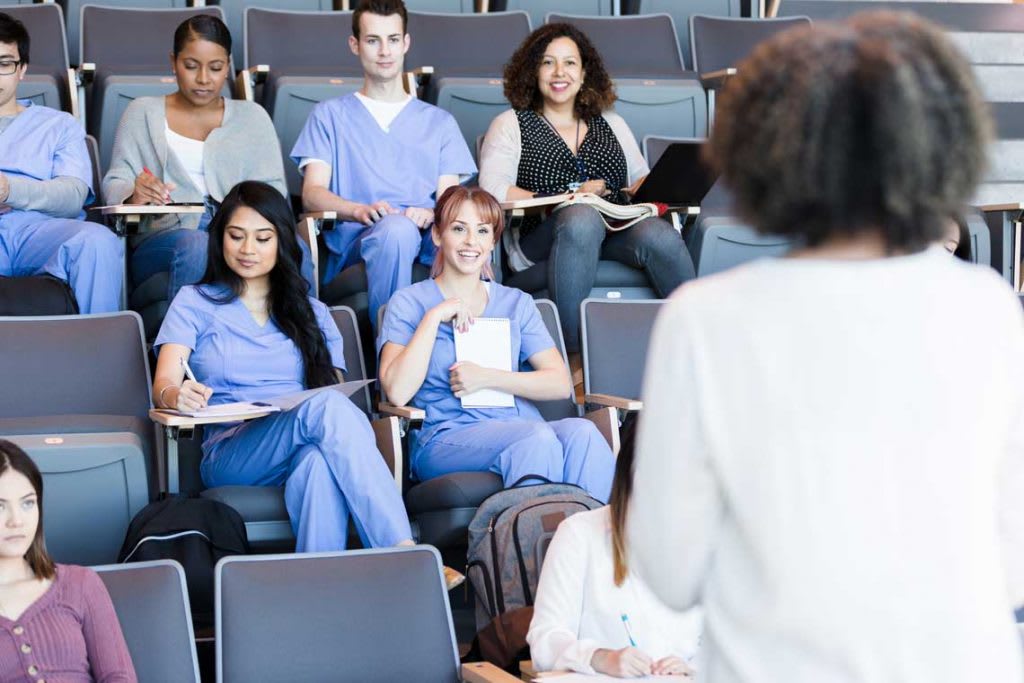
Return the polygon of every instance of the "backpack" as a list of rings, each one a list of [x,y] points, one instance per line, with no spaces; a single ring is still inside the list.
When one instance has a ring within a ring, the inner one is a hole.
[[[65,282],[50,275],[7,277],[0,276],[0,316],[38,316],[79,314],[79,307],[71,289]]]
[[[472,584],[476,597],[477,646],[482,657],[503,668],[514,664],[526,646],[525,637],[528,629],[541,566],[548,547],[560,521],[575,513],[598,508],[604,505],[575,485],[549,482],[541,477],[530,476],[545,483],[519,487],[521,480],[509,488],[493,494],[481,503],[468,528],[467,576]]]
[[[177,561],[184,569],[195,629],[212,628],[214,612],[214,570],[218,561],[225,556],[247,554],[249,550],[244,521],[236,510],[221,502],[203,498],[169,497],[147,505],[131,521],[117,561],[122,563],[169,559]]]

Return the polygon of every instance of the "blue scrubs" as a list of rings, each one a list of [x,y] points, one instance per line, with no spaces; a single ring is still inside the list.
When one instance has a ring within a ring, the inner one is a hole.
[[[455,120],[449,113],[414,98],[407,103],[390,125],[388,131],[383,130],[354,93],[319,103],[313,110],[290,155],[296,165],[311,157],[332,165],[330,191],[347,200],[367,204],[382,200],[399,209],[434,206],[438,180],[443,175],[470,175],[476,172],[476,166]],[[433,261],[433,248],[428,231],[423,235],[411,220],[401,215],[391,215],[369,227],[354,221],[340,222],[334,230],[323,234],[330,253],[322,278],[323,283],[329,282],[343,269],[360,261],[366,262],[370,320],[376,322],[378,308],[386,303],[395,291],[410,284],[412,266],[417,256],[428,266]]]
[[[372,429],[364,414],[339,392],[327,391],[318,394],[293,409],[248,422],[206,427],[203,445],[202,478],[207,486],[243,485],[284,486],[286,506],[297,541],[298,553],[345,549],[350,513],[366,547],[391,546],[413,537],[396,483],[376,447]],[[227,288],[204,286],[183,287],[169,308],[154,346],[175,342],[191,349],[190,364],[198,380],[212,389],[211,405],[240,401],[257,401],[304,390],[300,351],[272,320],[260,327],[239,299],[222,305],[205,298],[202,292],[222,297]],[[325,305],[310,299],[335,367],[344,370],[343,340]]]
[[[458,471],[490,471],[501,475],[507,487],[529,474],[579,485],[598,500],[607,501],[614,471],[614,454],[591,421],[572,417],[547,424],[531,401],[516,396],[514,408],[463,408],[451,390],[448,369],[456,362],[452,326],[448,322],[439,327],[424,381],[410,403],[426,412],[426,419],[414,442],[410,464],[416,477],[423,480]],[[555,346],[531,297],[519,290],[488,282],[489,300],[481,317],[508,318],[511,322],[513,367],[528,370],[527,359]],[[432,278],[397,291],[388,304],[378,340],[378,354],[387,341],[407,346],[426,312],[442,302],[445,298]]]
[[[103,225],[84,221],[84,211],[77,219],[55,218],[38,211],[12,210],[0,215],[0,276],[21,276],[47,273],[67,282],[73,291],[81,313],[98,313],[119,311],[123,272],[123,248],[119,239]],[[33,104],[26,100],[18,103],[26,107],[0,135],[0,171],[6,175],[44,181],[63,176],[77,178],[90,188],[88,199],[92,199],[92,171],[83,128],[70,114]]]

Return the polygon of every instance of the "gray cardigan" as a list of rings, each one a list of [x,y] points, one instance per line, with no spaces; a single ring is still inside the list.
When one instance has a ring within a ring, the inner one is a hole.
[[[274,127],[267,113],[258,104],[240,100],[225,99],[222,125],[212,131],[205,141],[203,162],[208,195],[219,202],[235,184],[244,180],[258,180],[268,183],[287,197],[287,192],[280,146]],[[110,167],[102,182],[102,200],[108,204],[121,203],[133,193],[135,179],[146,168],[165,182],[173,182],[177,187],[171,194],[172,200],[178,202],[201,202],[204,198],[177,157],[169,153],[165,133],[166,120],[165,97],[137,97],[125,110],[116,133]],[[153,223],[151,230],[179,227],[195,229],[199,220],[198,216],[169,216]]]

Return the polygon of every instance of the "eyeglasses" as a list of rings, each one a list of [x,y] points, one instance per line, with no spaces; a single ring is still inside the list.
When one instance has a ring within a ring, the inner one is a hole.
[[[0,60],[0,76],[14,74],[23,62],[22,60]]]

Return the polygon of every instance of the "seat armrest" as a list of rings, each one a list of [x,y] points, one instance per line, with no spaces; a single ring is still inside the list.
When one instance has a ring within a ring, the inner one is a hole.
[[[387,402],[381,402],[378,406],[380,414],[389,415],[412,421],[420,422],[425,419],[425,411],[421,409],[410,406],[396,406]]]
[[[82,120],[79,92],[76,70],[68,67],[67,72],[68,95],[70,106],[70,114],[80,121]]]
[[[261,64],[240,71],[235,79],[235,98],[252,102],[255,98],[254,89],[256,84],[265,82],[270,70],[269,65]]]
[[[399,490],[401,493],[403,480],[403,458],[401,428],[399,418],[395,416],[391,416],[371,421],[375,437],[376,444],[395,480]]]
[[[75,82],[79,85],[85,86],[89,85],[94,81],[96,69],[96,64],[87,62],[80,65],[77,70],[76,75]]]
[[[618,413],[616,409],[612,407],[604,407],[584,414],[584,418],[590,420],[597,428],[608,444],[613,454],[617,455],[621,446],[619,427]]]
[[[261,418],[278,411],[271,411],[248,413],[237,415],[228,414],[203,417],[194,417],[183,415],[174,410],[154,408],[149,410],[149,416],[152,421],[165,427],[184,429],[192,429],[198,426],[212,424],[231,423]]]
[[[520,683],[519,679],[488,662],[476,662],[463,664],[461,668],[462,672],[462,679],[464,683]]]
[[[975,207],[984,213],[1003,212],[1015,212],[1019,214],[1020,212],[1024,211],[1024,203],[1007,203],[1003,204],[996,204],[982,205]]]
[[[586,394],[583,401],[588,404],[592,404],[604,407],[609,407],[625,411],[641,411],[644,403],[640,400],[627,398],[605,394]]]
[[[338,220],[338,215],[336,211],[318,211],[314,212],[305,212],[300,214],[299,220],[311,219],[316,222],[317,234],[324,231],[333,230]]]
[[[729,79],[738,73],[736,68],[728,68],[700,74],[699,78],[704,89],[721,89]]]
[[[316,220],[308,216],[299,220],[296,226],[296,232],[298,236],[307,246],[309,250],[313,272],[313,290],[311,293],[315,299],[319,297],[320,276],[319,265],[319,246],[317,238],[319,231]]]
[[[434,66],[422,66],[404,73],[404,86],[407,93],[414,96],[418,96],[419,88],[429,83],[430,79],[434,72]]]

